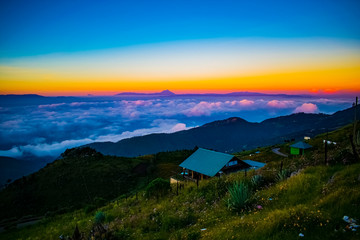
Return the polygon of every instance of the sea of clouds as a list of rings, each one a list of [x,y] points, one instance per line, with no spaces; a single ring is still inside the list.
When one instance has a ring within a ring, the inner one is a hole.
[[[107,141],[116,142],[122,139],[154,133],[170,133],[189,129],[212,121],[224,119],[231,117],[240,117],[252,122],[259,122],[269,118],[301,112],[312,113],[325,113],[330,114],[351,107],[352,99],[348,98],[330,98],[269,96],[257,97],[223,96],[187,96],[165,97],[142,97],[131,98],[117,97],[97,97],[75,98],[65,101],[60,98],[54,102],[54,98],[48,98],[50,103],[33,104],[29,105],[25,102],[14,106],[2,104],[0,108],[0,156],[6,156],[19,158],[29,156],[56,158],[66,149],[98,141]]]

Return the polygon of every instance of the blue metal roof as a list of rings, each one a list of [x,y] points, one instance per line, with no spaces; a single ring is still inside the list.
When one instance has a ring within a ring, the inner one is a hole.
[[[290,147],[294,148],[305,149],[311,148],[312,146],[304,142],[300,141],[296,143],[290,146]]]
[[[258,169],[263,167],[267,164],[264,163],[251,160],[241,160],[251,166],[251,168]]]
[[[200,148],[196,151],[183,162],[180,165],[181,167],[200,173],[211,177],[216,175],[229,161],[235,157],[235,156],[228,154],[213,151],[205,149]]]

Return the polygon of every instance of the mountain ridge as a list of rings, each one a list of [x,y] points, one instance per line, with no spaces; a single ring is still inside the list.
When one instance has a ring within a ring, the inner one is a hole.
[[[249,122],[241,118],[234,117],[205,124],[199,127],[172,133],[157,133],[125,139],[119,141],[115,143],[109,142],[98,142],[85,145],[91,147],[104,154],[119,156],[131,157],[156,153],[156,152],[171,151],[183,149],[192,149],[196,146],[206,148],[213,149],[218,151],[231,153],[258,147],[279,143],[289,138],[303,138],[303,136],[313,136],[320,133],[332,130],[350,123],[353,121],[353,107],[330,115],[324,114],[312,114],[298,113],[265,120],[259,123]]]

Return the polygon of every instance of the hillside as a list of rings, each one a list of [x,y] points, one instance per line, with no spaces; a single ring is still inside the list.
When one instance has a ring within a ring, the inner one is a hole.
[[[125,198],[120,197],[103,207],[91,212],[81,210],[44,219],[41,223],[29,227],[0,234],[0,239],[57,239],[61,236],[72,236],[76,225],[79,230],[78,234],[86,238],[105,239],[273,239],[298,239],[302,236],[306,239],[359,239],[359,230],[351,221],[360,221],[360,163],[355,163],[348,138],[349,133],[352,132],[352,126],[347,126],[336,131],[321,135],[308,142],[314,147],[303,156],[282,157],[271,152],[273,147],[279,147],[282,152],[289,153],[289,144],[256,149],[237,154],[238,158],[262,161],[268,163],[264,168],[255,172],[248,172],[246,176],[241,172],[222,177],[201,181],[198,188],[195,183],[186,182],[183,188],[176,195],[176,185],[172,186],[173,190],[160,198],[146,197],[145,192]],[[229,190],[239,182],[252,186],[245,205],[237,210],[228,205],[237,198],[231,197]],[[324,137],[338,144],[329,146],[328,157],[328,166],[324,164]],[[283,171],[279,172],[281,162],[283,162]]]
[[[41,216],[45,214],[54,214],[80,208],[87,206],[99,205],[120,195],[127,194],[134,191],[158,176],[167,177],[173,174],[171,171],[178,169],[178,164],[192,152],[190,151],[179,151],[168,153],[159,153],[155,155],[144,156],[139,158],[127,158],[111,156],[105,156],[89,148],[77,148],[67,150],[62,154],[62,158],[48,164],[37,172],[19,179],[10,184],[0,192],[0,219],[5,219],[14,217],[19,218],[28,215]]]
[[[286,116],[269,119],[259,123],[252,123],[240,118],[235,117],[220,121],[209,123],[202,126],[170,134],[152,134],[144,136],[125,139],[115,143],[109,142],[100,142],[87,145],[106,155],[126,156],[129,157],[150,154],[163,151],[172,151],[180,149],[192,149],[196,146],[204,148],[213,149],[219,151],[232,153],[255,148],[261,146],[266,146],[281,143],[286,139],[301,138],[305,135],[310,137],[320,133],[333,130],[341,126],[348,124],[353,121],[354,109],[350,108],[330,115],[322,114],[309,114],[299,113]]]

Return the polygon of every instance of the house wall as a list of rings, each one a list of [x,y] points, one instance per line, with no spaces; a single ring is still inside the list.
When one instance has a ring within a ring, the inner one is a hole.
[[[300,149],[291,147],[291,154],[294,155],[299,155],[300,153]]]

